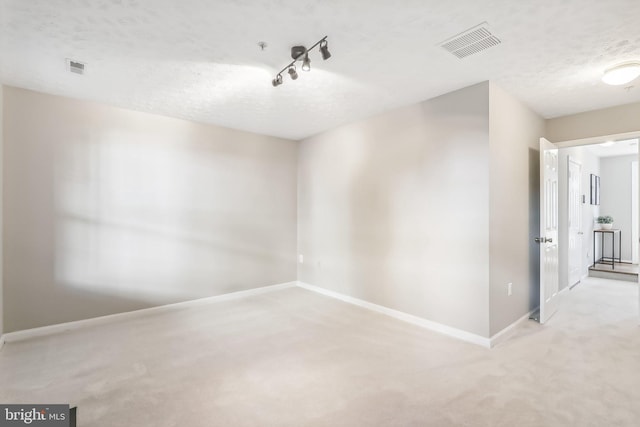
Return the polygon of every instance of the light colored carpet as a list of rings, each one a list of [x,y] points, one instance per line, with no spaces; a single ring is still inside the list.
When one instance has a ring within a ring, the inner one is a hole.
[[[6,345],[0,353],[0,403],[71,403],[79,406],[78,426],[96,426],[456,426],[638,426],[640,422],[640,339],[637,286],[630,283],[590,279],[562,295],[561,309],[547,325],[525,322],[514,338],[491,350],[464,343],[345,303],[298,288],[97,327]]]

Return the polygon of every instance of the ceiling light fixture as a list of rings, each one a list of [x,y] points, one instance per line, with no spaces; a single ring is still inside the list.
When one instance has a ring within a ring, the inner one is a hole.
[[[612,67],[605,70],[602,81],[610,85],[622,85],[630,82],[640,76],[640,62],[626,62]]]
[[[295,65],[291,67],[290,66],[288,72],[292,80],[296,80],[298,77],[298,76]]]
[[[293,46],[291,49],[291,56],[294,60],[288,64],[281,70],[278,73],[272,81],[272,84],[275,88],[283,83],[282,73],[286,71],[288,72],[292,80],[296,80],[298,76],[295,65],[296,61],[302,61],[301,69],[306,72],[311,70],[310,63],[309,52],[318,46],[322,56],[323,60],[327,60],[332,56],[328,49],[327,35],[309,48],[302,46]]]
[[[320,50],[323,60],[326,60],[330,58],[331,56],[331,54],[328,49],[328,44],[326,40],[320,42]]]
[[[310,60],[308,54],[305,54],[304,60],[303,61],[302,70],[306,72],[310,71]]]
[[[283,79],[281,74],[280,73],[272,80],[272,84],[275,88],[283,83]]]

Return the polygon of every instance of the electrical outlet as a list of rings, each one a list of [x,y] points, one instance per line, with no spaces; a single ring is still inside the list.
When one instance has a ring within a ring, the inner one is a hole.
[[[512,283],[508,283],[507,286],[507,295],[510,296],[512,295]]]
[[[300,264],[303,264],[304,262],[304,258],[303,254],[299,254],[298,259]]]

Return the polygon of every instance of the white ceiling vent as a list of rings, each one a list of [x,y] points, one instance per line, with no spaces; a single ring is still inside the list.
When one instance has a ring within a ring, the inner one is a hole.
[[[491,33],[486,22],[484,22],[440,43],[440,46],[460,59],[461,59],[502,43],[499,39]]]
[[[82,75],[85,73],[85,69],[86,65],[84,63],[67,58],[66,60],[67,64],[67,68],[70,72]]]

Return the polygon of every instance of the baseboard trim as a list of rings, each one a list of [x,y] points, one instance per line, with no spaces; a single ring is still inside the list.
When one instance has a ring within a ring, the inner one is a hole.
[[[5,337],[4,335],[0,335],[0,351],[1,351],[4,345],[5,341]]]
[[[491,348],[492,348],[503,342],[507,341],[514,334],[515,330],[520,324],[525,322],[529,320],[531,315],[536,312],[540,308],[535,308],[515,321],[511,324],[492,336],[490,340],[490,344]]]
[[[438,333],[487,348],[490,348],[491,344],[490,339],[485,337],[452,327],[399,311],[382,306],[313,285],[302,282],[297,282],[297,286],[330,297],[364,308],[395,318],[399,320],[425,328]]]
[[[297,283],[296,281],[267,286],[209,297],[153,307],[149,308],[86,319],[7,333],[3,334],[0,340],[0,349],[4,342],[8,343],[70,331],[98,325],[102,325],[118,321],[133,319],[143,317],[151,314],[155,314],[173,311],[191,307],[195,307],[209,304],[263,294],[283,289],[296,287]]]

